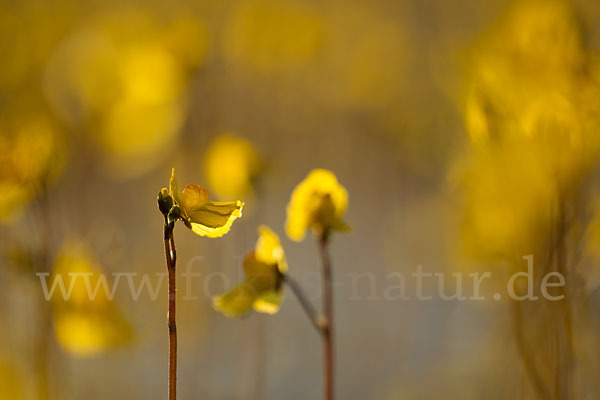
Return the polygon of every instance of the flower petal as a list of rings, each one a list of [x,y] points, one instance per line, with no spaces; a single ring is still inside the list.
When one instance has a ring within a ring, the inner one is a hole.
[[[90,357],[103,352],[110,348],[128,343],[132,337],[131,327],[114,308],[104,312],[65,310],[58,309],[54,314],[54,328],[56,337],[59,345],[66,351],[75,356],[82,357]]]
[[[285,227],[288,237],[294,241],[299,242],[303,241],[306,231],[309,227],[309,217],[307,213],[300,211],[290,203],[287,210],[288,214]]]
[[[261,295],[257,297],[253,304],[253,307],[255,311],[268,314],[274,314],[278,312],[283,298],[283,290],[271,290],[262,293]]]
[[[180,192],[178,183],[175,177],[174,167],[173,169],[172,167],[172,173],[169,184],[169,192],[177,204],[181,204],[182,203],[181,192]]]
[[[243,203],[241,201],[233,202],[216,202],[208,201],[202,205],[191,209],[185,209],[188,217],[188,221],[193,232],[201,236],[205,236],[213,238],[220,237],[226,234],[235,220],[242,216]]]
[[[346,190],[337,180],[336,176],[330,171],[322,169],[315,169],[294,189],[287,210],[286,232],[293,241],[303,241],[307,229],[322,231],[326,229],[336,229],[347,208],[348,202],[348,195]]]
[[[190,210],[198,207],[208,202],[208,191],[204,188],[200,186],[193,184],[187,184],[183,190],[181,198],[181,206],[186,210]]]
[[[267,264],[276,264],[280,272],[283,274],[287,272],[287,264],[284,251],[280,243],[279,237],[270,229],[264,225],[259,226],[259,238],[255,247],[255,255],[258,260]]]
[[[260,172],[261,164],[259,156],[253,145],[248,141],[242,138],[227,134],[218,137],[209,145],[204,162],[204,170],[208,185],[216,194],[219,198],[225,199],[236,198],[247,198],[252,191],[252,182],[256,175]]]
[[[255,292],[258,294],[279,288],[281,283],[281,275],[278,269],[277,264],[273,263],[268,264],[257,259],[255,253],[251,253],[244,258],[243,266],[246,277],[246,282],[251,285]]]
[[[252,286],[245,282],[222,295],[218,296],[213,299],[213,308],[227,316],[233,318],[239,317],[250,311],[256,298],[256,293],[252,287]]]

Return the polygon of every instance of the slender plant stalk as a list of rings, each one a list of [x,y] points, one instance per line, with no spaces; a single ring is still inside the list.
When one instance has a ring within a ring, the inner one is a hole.
[[[319,334],[323,334],[326,323],[324,316],[319,315],[303,292],[296,280],[288,275],[284,275],[284,281],[290,288],[298,300],[308,318]]]
[[[551,400],[552,398],[548,392],[540,375],[536,367],[535,362],[530,356],[524,334],[524,328],[522,323],[521,308],[521,301],[517,300],[512,300],[513,306],[513,324],[517,348],[522,360],[523,366],[528,377],[536,392],[539,399],[547,400]]]
[[[560,213],[557,230],[556,256],[557,270],[564,278],[565,285],[561,286],[563,298],[560,303],[562,314],[562,321],[559,325],[561,329],[558,336],[559,343],[560,357],[558,365],[559,370],[562,370],[556,382],[560,383],[558,392],[561,398],[568,400],[573,398],[572,375],[573,351],[573,336],[572,319],[570,301],[568,294],[568,273],[566,239],[567,233],[567,224],[564,205],[561,205]]]
[[[323,278],[323,310],[325,319],[327,322],[323,328],[323,333],[324,377],[324,398],[327,400],[333,400],[334,396],[334,356],[333,323],[333,303],[332,280],[332,272],[331,263],[328,251],[329,240],[326,231],[321,237],[319,241],[319,246]]]
[[[40,331],[36,350],[37,354],[36,360],[38,377],[38,400],[46,400],[50,399],[49,386],[49,379],[48,372],[50,359],[51,335],[51,311],[48,302],[43,298],[40,303]]]
[[[265,318],[257,318],[256,321],[256,351],[255,368],[256,372],[253,383],[250,399],[255,400],[260,400],[265,398],[264,390],[266,379],[266,344],[267,340],[266,327],[267,322]]]
[[[290,288],[297,298],[305,313],[317,331],[322,336],[324,366],[323,370],[324,378],[324,400],[333,400],[334,396],[334,348],[333,331],[332,327],[333,323],[333,305],[332,274],[331,263],[328,251],[328,235],[325,233],[318,239],[320,260],[322,268],[323,280],[323,309],[324,315],[319,315],[302,290],[297,281],[288,275],[283,276],[284,281]]]
[[[168,367],[169,371],[168,386],[168,396],[169,400],[176,400],[177,361],[177,341],[176,318],[176,251],[173,232],[172,228],[169,228],[167,219],[165,216],[164,237],[165,253],[168,272],[168,321],[169,343],[169,362]]]
[[[39,400],[47,400],[51,398],[49,383],[50,356],[52,341],[52,327],[51,308],[49,303],[45,298],[41,298],[40,302],[39,317],[39,331],[36,351],[37,355],[36,360],[38,395]],[[42,235],[41,239],[39,265],[41,272],[50,272],[52,256],[52,250],[51,239],[52,237],[48,193],[44,184],[40,189],[40,195],[38,199],[38,209],[42,223]]]

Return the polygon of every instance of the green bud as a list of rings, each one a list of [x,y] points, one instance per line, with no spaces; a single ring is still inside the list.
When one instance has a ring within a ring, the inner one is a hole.
[[[163,188],[158,194],[157,200],[159,209],[163,215],[167,215],[169,213],[173,206],[173,199],[168,192],[167,188]]]
[[[180,210],[179,206],[176,205],[172,207],[168,214],[168,220],[169,222],[178,220],[180,217]]]

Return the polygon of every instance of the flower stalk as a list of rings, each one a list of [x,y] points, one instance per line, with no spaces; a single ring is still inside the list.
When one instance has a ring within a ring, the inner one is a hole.
[[[168,388],[168,396],[169,400],[176,400],[177,363],[177,340],[176,317],[176,251],[172,225],[170,224],[167,216],[165,216],[164,235],[164,244],[165,248],[166,264],[168,272],[168,329],[169,337]]]
[[[261,313],[274,314],[279,311],[283,296],[282,285],[287,284],[298,300],[303,310],[321,337],[323,349],[323,374],[324,400],[334,400],[334,360],[332,268],[329,253],[329,236],[333,231],[347,232],[350,228],[342,219],[348,203],[347,191],[337,180],[336,176],[330,171],[316,168],[294,190],[287,208],[286,232],[291,239],[298,242],[303,240],[307,231],[311,231],[317,242],[322,274],[322,316],[317,312],[296,281],[287,274],[288,267],[284,251],[277,235],[266,226],[259,227],[259,238],[253,251],[244,258],[243,266],[246,279],[240,284],[213,299],[213,308],[229,317],[238,318],[253,310]],[[178,191],[171,188],[172,194]]]
[[[322,306],[323,316],[316,319],[300,295],[298,297],[305,310],[321,334],[323,350],[323,368],[324,400],[334,400],[334,339],[332,267],[329,252],[329,242],[330,234],[334,232],[348,232],[350,228],[343,219],[348,203],[348,194],[346,190],[338,181],[336,176],[330,171],[323,169],[315,169],[295,188],[287,207],[286,232],[291,239],[298,242],[303,240],[307,231],[311,231],[317,242],[322,275]],[[294,289],[294,294],[298,295],[299,291]]]
[[[557,373],[556,390],[558,398],[567,399],[575,398],[573,391],[573,378],[572,374],[573,358],[573,325],[568,287],[569,277],[569,272],[567,254],[567,237],[569,228],[567,219],[565,203],[560,202],[560,211],[557,223],[557,234],[555,246],[556,258],[556,266],[557,272],[563,276],[565,281],[564,285],[560,287],[563,298],[560,303],[561,311],[558,336],[559,350],[559,361],[557,365]]]
[[[521,302],[517,300],[512,300],[512,310],[514,334],[518,352],[525,372],[530,383],[535,391],[537,398],[544,400],[551,400],[551,397],[537,368],[534,359],[531,355],[526,342],[524,328],[522,321],[522,317]]]
[[[326,230],[319,239],[319,247],[323,278],[323,307],[324,317],[326,322],[323,327],[322,332],[324,364],[324,398],[327,400],[333,400],[334,396],[334,352],[333,329],[333,302],[332,279],[332,272],[331,263],[328,251],[328,235]]]
[[[177,338],[176,315],[176,250],[173,231],[176,221],[182,221],[185,226],[200,236],[215,238],[225,235],[229,230],[234,221],[242,216],[242,209],[244,204],[240,201],[228,202],[214,202],[209,200],[207,190],[199,185],[187,184],[181,192],[173,168],[172,170],[168,188],[162,188],[159,192],[157,198],[158,207],[164,218],[164,226],[163,235],[166,263],[168,274],[168,321],[169,343],[168,380],[168,400],[176,400],[177,370]]]
[[[302,308],[312,324],[320,335],[323,343],[323,363],[324,399],[329,400],[333,400],[334,396],[334,355],[333,320],[333,307],[332,272],[331,263],[328,250],[329,238],[328,233],[324,233],[318,238],[320,260],[322,269],[323,315],[319,315],[307,298],[301,288],[295,280],[287,274],[284,277],[284,281],[290,288],[298,300]]]
[[[319,334],[323,334],[326,323],[325,317],[317,313],[317,312],[312,305],[304,293],[296,280],[287,274],[284,277],[284,281],[290,288],[298,300],[305,313],[312,324]]]
[[[52,334],[52,323],[51,308],[49,303],[45,299],[40,298],[39,325],[39,332],[36,351],[37,355],[36,360],[38,394],[37,395],[40,400],[48,400],[52,398],[52,393],[50,393],[49,376],[51,358]],[[40,187],[40,195],[37,202],[40,220],[42,221],[42,230],[40,250],[41,250],[40,267],[40,272],[44,272],[49,273],[51,269],[52,251],[52,247],[51,240],[52,236],[49,203],[49,197],[47,187],[42,183]]]

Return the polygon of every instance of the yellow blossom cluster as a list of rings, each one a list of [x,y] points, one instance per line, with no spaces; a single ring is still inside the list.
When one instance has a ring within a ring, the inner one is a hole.
[[[554,226],[564,204],[575,198],[583,181],[596,161],[600,147],[600,85],[590,76],[591,58],[581,38],[579,23],[567,2],[556,0],[528,0],[515,2],[492,28],[475,45],[469,55],[466,84],[462,99],[464,120],[471,140],[470,149],[459,167],[462,184],[465,190],[465,232],[470,252],[497,258],[507,258],[535,252]]]
[[[258,231],[259,237],[254,251],[246,256],[243,264],[246,280],[226,293],[215,297],[213,304],[215,309],[230,317],[242,316],[252,309],[258,312],[273,314],[278,311],[283,297],[282,286],[288,268],[284,250],[277,235],[266,226],[261,226]],[[341,220],[346,211],[348,200],[347,191],[337,180],[336,176],[330,171],[322,169],[315,169],[294,189],[287,210],[286,232],[293,241],[302,241],[308,229],[316,236],[321,238],[336,230],[346,231],[349,227]]]
[[[109,172],[120,178],[125,178],[139,175],[163,160],[175,146],[185,117],[186,103],[185,92],[190,80],[190,72],[202,63],[207,39],[205,28],[195,19],[176,17],[166,24],[144,11],[133,8],[128,10],[100,15],[85,23],[83,27],[65,38],[57,47],[47,64],[44,82],[46,96],[57,113],[74,126],[83,127],[102,154]]]
[[[131,336],[131,329],[129,325],[119,312],[116,306],[111,300],[106,290],[106,277],[102,268],[98,265],[86,244],[82,242],[66,242],[60,252],[54,265],[51,285],[63,286],[66,291],[54,290],[52,301],[54,312],[54,328],[57,340],[61,347],[71,354],[81,357],[89,357],[100,353],[111,347],[127,342]],[[68,294],[67,298],[63,297],[63,293]]]

